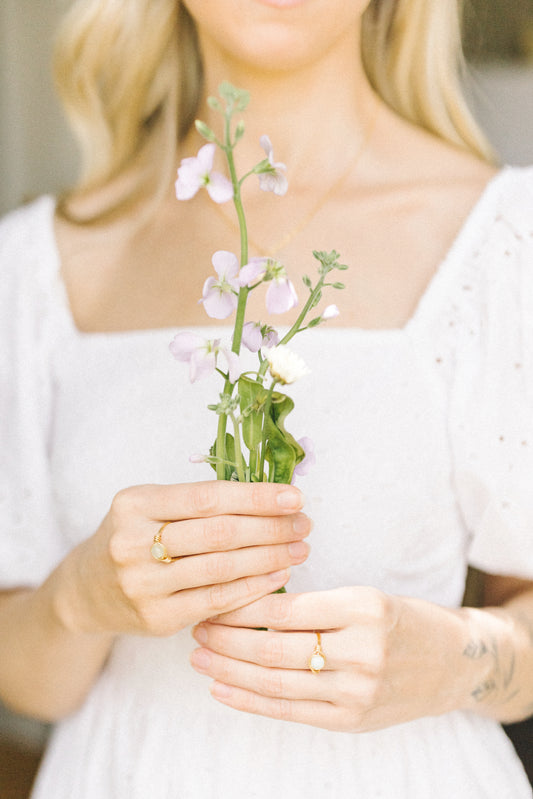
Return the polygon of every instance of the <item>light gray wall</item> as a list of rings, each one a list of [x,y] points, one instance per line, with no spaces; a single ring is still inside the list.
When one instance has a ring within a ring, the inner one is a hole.
[[[49,66],[53,34],[62,11],[67,4],[64,0],[0,0],[0,213],[35,195],[45,192],[57,192],[71,181],[76,169],[76,150],[54,94]]]

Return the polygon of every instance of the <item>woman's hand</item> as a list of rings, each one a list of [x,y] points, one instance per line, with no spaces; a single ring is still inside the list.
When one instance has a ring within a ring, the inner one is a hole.
[[[309,546],[301,540],[310,533],[311,522],[300,510],[304,501],[299,490],[291,486],[214,481],[201,483],[165,486],[141,486],[122,491],[115,498],[108,514],[96,534],[74,550],[60,568],[64,578],[58,580],[58,613],[69,630],[76,632],[118,633],[123,632],[153,635],[170,635],[187,625],[221,612],[230,611],[279,589],[289,578],[288,567],[306,560]],[[165,522],[170,522],[162,533],[162,540],[173,562],[161,564],[152,557],[150,551],[154,536]]]
[[[246,712],[307,724],[332,730],[355,732],[374,730],[423,716],[439,714],[465,706],[474,678],[474,661],[464,658],[469,639],[468,622],[459,611],[445,609],[424,601],[388,596],[372,588],[344,588],[335,590],[297,595],[285,594],[266,597],[248,606],[200,624],[193,633],[201,647],[192,654],[192,663],[195,669],[213,678],[212,695],[225,704]],[[316,630],[321,632],[321,644],[326,660],[325,668],[317,675],[309,670],[309,660],[317,642]],[[257,627],[268,627],[268,631],[257,631]]]

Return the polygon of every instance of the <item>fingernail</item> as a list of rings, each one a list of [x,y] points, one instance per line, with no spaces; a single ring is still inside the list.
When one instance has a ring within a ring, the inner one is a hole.
[[[232,692],[232,688],[225,684],[214,682],[211,688],[212,694],[217,697],[223,698],[227,698],[231,696]]]
[[[211,662],[211,658],[207,651],[201,649],[197,649],[192,653],[191,658],[192,665],[201,670],[205,670],[209,667]]]
[[[270,580],[274,583],[282,584],[288,580],[290,575],[290,571],[288,569],[284,569],[268,575]]]
[[[310,525],[308,517],[303,514],[298,514],[293,521],[293,529],[297,534],[308,533],[310,529]]]
[[[302,541],[289,543],[288,547],[289,553],[291,557],[294,561],[300,561],[306,558],[309,552],[309,547],[306,543]]]
[[[285,509],[296,509],[302,507],[302,497],[300,492],[295,489],[288,489],[290,490],[285,490],[278,494],[277,499],[279,506]]]
[[[200,644],[204,645],[207,643],[208,637],[207,632],[203,626],[199,626],[193,629],[193,636]]]

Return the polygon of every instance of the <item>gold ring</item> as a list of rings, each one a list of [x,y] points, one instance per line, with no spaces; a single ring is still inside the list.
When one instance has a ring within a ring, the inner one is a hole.
[[[317,643],[309,660],[309,669],[314,673],[319,673],[323,669],[326,664],[326,658],[321,646],[321,632],[316,632],[317,639]]]
[[[169,563],[180,558],[177,557],[170,557],[165,546],[161,541],[161,537],[164,530],[171,522],[169,521],[164,524],[154,536],[152,545],[149,552],[156,561],[164,563]]]

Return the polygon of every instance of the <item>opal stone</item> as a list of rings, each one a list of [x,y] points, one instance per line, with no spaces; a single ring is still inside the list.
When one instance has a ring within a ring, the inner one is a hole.
[[[320,671],[325,665],[325,658],[317,653],[312,655],[310,662],[310,666],[313,671]]]
[[[164,545],[158,542],[154,542],[152,546],[150,551],[152,555],[156,560],[160,560],[167,557],[167,551]]]

